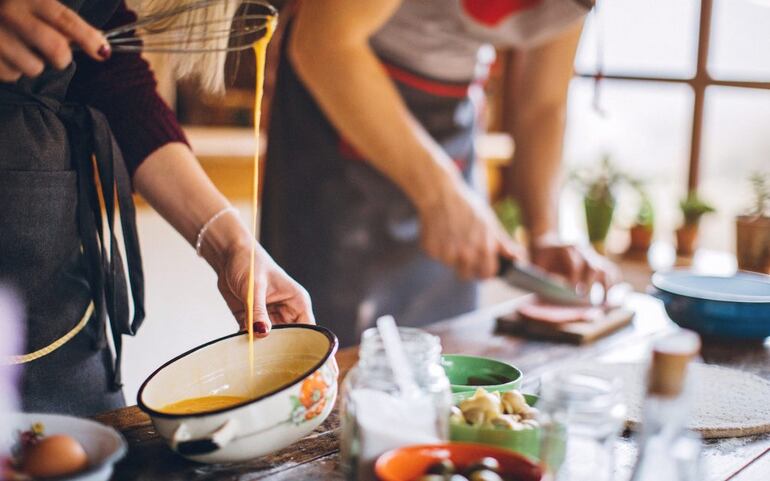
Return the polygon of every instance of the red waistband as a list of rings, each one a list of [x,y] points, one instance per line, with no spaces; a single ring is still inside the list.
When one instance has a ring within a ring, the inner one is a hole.
[[[465,83],[458,83],[444,82],[424,77],[387,63],[382,63],[390,77],[397,82],[435,96],[458,98],[464,98],[468,96],[468,90],[472,85],[482,83],[477,81]]]

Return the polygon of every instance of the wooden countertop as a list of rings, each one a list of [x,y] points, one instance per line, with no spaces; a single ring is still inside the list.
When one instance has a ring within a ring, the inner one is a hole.
[[[135,406],[99,415],[97,419],[120,430],[129,442],[129,455],[116,466],[114,480],[170,481],[235,480],[344,480],[339,468],[339,419],[336,411],[311,435],[276,453],[244,463],[221,465],[203,465],[190,462],[173,453],[157,436],[148,417]],[[513,363],[525,372],[525,384],[545,372],[578,360],[602,358],[613,361],[629,361],[642,359],[646,355],[650,340],[674,328],[657,301],[643,294],[634,294],[627,304],[637,313],[633,325],[588,346],[576,346],[523,339],[495,332],[495,318],[512,310],[518,300],[509,301],[431,326],[429,330],[441,337],[445,352],[487,356]],[[705,441],[703,458],[707,474],[706,481],[766,481],[770,467],[770,434],[746,438]],[[770,344],[713,344],[705,343],[702,354],[705,362],[745,370],[770,380]],[[622,438],[616,442],[617,479],[628,479],[630,469],[636,456],[636,448],[632,439]],[[343,377],[357,360],[357,349],[342,349],[337,356]]]

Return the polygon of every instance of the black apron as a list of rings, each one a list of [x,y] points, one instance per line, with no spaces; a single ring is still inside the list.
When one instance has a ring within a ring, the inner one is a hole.
[[[414,206],[399,188],[367,163],[340,137],[295,73],[285,51],[289,42],[285,37],[270,116],[261,229],[263,245],[281,266],[310,292],[317,321],[336,332],[343,347],[359,342],[360,334],[382,314],[393,314],[400,325],[419,326],[470,311],[477,306],[477,283],[459,280],[452,270],[428,257],[419,246],[419,220]],[[426,79],[391,64],[385,64],[412,114],[455,161],[467,182],[479,185],[473,177],[475,160],[473,144],[478,109],[468,94],[468,85],[447,84]]]
[[[0,83],[0,271],[0,281],[18,289],[26,306],[26,353],[35,352],[60,338],[76,325],[93,301],[95,310],[86,327],[64,345],[44,357],[23,364],[22,403],[24,410],[90,415],[125,405],[120,382],[121,334],[134,334],[144,316],[142,274],[129,175],[104,115],[89,107],[66,102],[65,96],[76,67],[73,63],[62,72],[49,68],[37,80],[23,79],[13,84]],[[101,25],[112,15],[120,1],[65,1],[94,25]],[[128,271],[126,275],[114,230],[116,206],[119,210]],[[106,318],[110,321],[110,336],[116,355],[113,359],[106,333]],[[103,222],[102,208],[106,214],[106,226]]]

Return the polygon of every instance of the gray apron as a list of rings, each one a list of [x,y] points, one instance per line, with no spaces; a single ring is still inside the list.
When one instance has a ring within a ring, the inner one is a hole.
[[[370,326],[379,315],[393,314],[400,325],[419,326],[472,310],[477,306],[477,283],[458,280],[453,271],[425,255],[419,244],[419,221],[414,206],[398,187],[372,167],[351,148],[328,121],[293,69],[285,51],[288,40],[284,39],[270,119],[262,216],[261,239],[267,250],[283,268],[310,292],[317,321],[335,331],[343,347],[357,343],[362,330]],[[467,182],[472,183],[474,158],[473,140],[478,110],[467,94],[467,85],[448,84],[424,78],[390,64],[386,65],[411,113],[455,161]]]
[[[0,84],[0,281],[17,289],[26,304],[26,352],[33,352],[48,345],[68,332],[77,324],[92,301],[95,306],[94,314],[85,328],[63,346],[46,356],[23,365],[22,386],[22,405],[25,410],[89,415],[123,406],[120,377],[121,334],[134,334],[143,318],[143,280],[129,175],[104,115],[86,106],[66,102],[65,96],[75,69],[74,63],[62,72],[48,68],[38,79]],[[97,25],[109,18],[119,2],[67,2],[76,9],[90,3],[87,19]],[[123,262],[115,232],[115,208],[119,209],[128,273],[124,272]],[[107,318],[116,357],[112,355],[106,334]],[[102,219],[102,202],[106,215],[106,225]],[[97,192],[97,177],[102,192]]]

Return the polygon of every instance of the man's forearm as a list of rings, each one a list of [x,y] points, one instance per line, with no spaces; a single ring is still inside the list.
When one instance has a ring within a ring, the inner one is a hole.
[[[437,192],[437,184],[458,175],[450,159],[411,114],[379,61],[365,42],[339,42],[332,38],[327,41],[315,37],[324,33],[313,30],[315,23],[305,28],[301,22],[296,26],[290,49],[290,56],[299,75],[330,121],[345,139],[353,145],[368,162],[398,185],[416,205],[432,203],[431,196]]]
[[[514,193],[522,208],[525,223],[529,230],[532,239],[557,232],[558,218],[558,195],[561,179],[560,170],[563,142],[565,106],[552,106],[517,117],[515,133],[516,144],[511,183]]]
[[[525,53],[519,60],[522,68],[515,84],[509,86],[513,91],[512,120],[511,131],[516,143],[516,149],[510,183],[522,207],[525,221],[530,230],[532,239],[557,232],[558,214],[558,193],[561,180],[560,167],[562,156],[568,87],[573,75],[573,63],[582,25],[577,24],[549,42]]]

